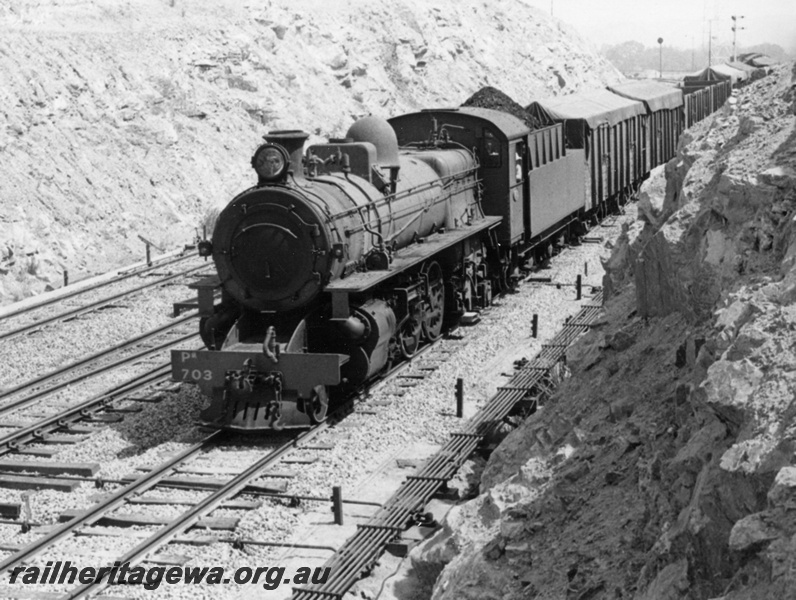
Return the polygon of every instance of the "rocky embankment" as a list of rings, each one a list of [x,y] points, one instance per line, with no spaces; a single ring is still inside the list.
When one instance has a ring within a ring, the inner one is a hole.
[[[604,317],[567,356],[572,375],[548,404],[508,436],[489,461],[482,476],[480,496],[452,510],[442,531],[412,554],[417,571],[437,575],[433,599],[568,599],[631,598],[639,600],[796,598],[796,180],[796,73],[789,65],[743,90],[717,113],[686,134],[676,157],[665,167],[666,180],[652,181],[639,204],[640,222],[624,234],[607,266],[606,282],[613,291]]]
[[[386,117],[429,106],[455,106],[482,87],[494,84],[522,102],[618,81],[620,74],[568,27],[521,2],[497,3],[482,0],[317,2],[313,0],[273,0],[255,5],[231,0],[188,2],[183,0],[15,0],[0,7],[0,304],[61,284],[64,269],[73,279],[144,258],[144,238],[165,249],[192,241],[210,208],[222,204],[252,182],[248,159],[266,130],[301,128],[316,137],[341,136],[357,117],[373,114]]]

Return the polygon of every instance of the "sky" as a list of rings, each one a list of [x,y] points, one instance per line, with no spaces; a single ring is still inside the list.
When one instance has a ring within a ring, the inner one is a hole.
[[[714,44],[732,45],[733,36],[731,15],[738,16],[737,42],[739,47],[763,43],[776,43],[790,53],[796,55],[796,0],[519,0],[547,12],[552,11],[554,16],[573,25],[583,36],[591,40],[598,48],[605,44],[611,45],[635,39],[647,46],[655,46],[659,37],[664,38],[664,44],[685,49],[706,47],[710,29]]]

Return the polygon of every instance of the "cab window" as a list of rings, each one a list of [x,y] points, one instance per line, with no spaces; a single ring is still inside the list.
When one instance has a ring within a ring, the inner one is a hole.
[[[525,147],[523,142],[517,142],[514,148],[514,161],[515,183],[520,183],[525,179],[523,157]]]
[[[500,145],[498,140],[492,132],[484,128],[483,147],[484,151],[483,156],[483,165],[486,167],[499,167],[501,164]]]

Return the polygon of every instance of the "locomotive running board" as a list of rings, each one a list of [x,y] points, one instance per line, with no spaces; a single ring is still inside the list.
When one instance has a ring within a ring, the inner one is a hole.
[[[399,273],[418,265],[431,256],[471,237],[476,234],[497,226],[502,218],[498,216],[488,216],[474,224],[456,229],[434,234],[424,238],[422,243],[416,243],[397,251],[389,269],[354,273],[343,279],[339,279],[327,285],[325,291],[332,293],[357,293],[366,291]]]
[[[361,293],[383,282],[401,272],[416,266],[434,255],[482,232],[496,227],[500,222],[502,218],[498,216],[488,216],[475,224],[431,235],[423,239],[422,243],[415,243],[396,252],[388,269],[354,273],[345,278],[336,280],[326,286],[325,291],[331,294],[333,320],[345,320],[350,316],[349,299],[349,293]]]

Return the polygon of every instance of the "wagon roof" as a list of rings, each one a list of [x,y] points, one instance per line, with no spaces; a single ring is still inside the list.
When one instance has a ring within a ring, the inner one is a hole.
[[[739,70],[744,71],[750,74],[754,73],[760,70],[760,68],[743,62],[737,61],[727,61],[726,65]]]
[[[777,61],[767,56],[763,55],[761,56],[755,56],[748,59],[748,62],[754,66],[758,67],[762,67],[771,66],[777,64]]]
[[[684,82],[687,83],[691,81],[713,81],[730,79],[733,84],[737,81],[743,81],[749,78],[746,71],[740,70],[727,65],[714,65],[684,77]]]
[[[567,120],[585,120],[592,129],[604,124],[615,125],[622,121],[645,113],[644,105],[640,102],[619,96],[606,90],[597,90],[584,93],[546,99],[531,103],[526,109],[546,123]]]
[[[674,109],[683,105],[683,98],[681,90],[672,86],[653,81],[629,81],[607,87],[612,92],[624,97],[641,101],[645,104],[648,110],[652,112],[664,109]]]

